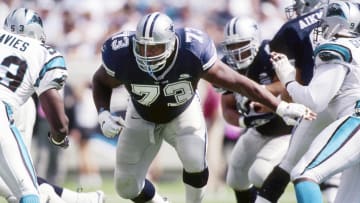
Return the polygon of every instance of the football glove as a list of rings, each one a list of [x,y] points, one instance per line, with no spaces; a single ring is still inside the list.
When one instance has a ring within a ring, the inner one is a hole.
[[[106,137],[112,138],[116,136],[117,135],[119,135],[125,125],[125,121],[119,116],[115,116],[111,114],[108,110],[103,110],[105,111],[101,111],[98,116],[98,121],[100,125],[102,132]]]
[[[274,52],[272,52],[271,55],[271,61],[272,63],[278,78],[279,78],[280,82],[286,87],[289,82],[295,81],[295,77],[296,73],[294,66],[290,64],[290,63],[286,55]]]
[[[69,140],[68,136],[65,136],[63,140],[59,142],[55,141],[53,138],[52,134],[49,131],[48,135],[48,139],[50,143],[54,145],[65,149],[69,147]]]
[[[305,106],[301,104],[295,103],[288,103],[284,101],[281,101],[279,105],[277,106],[276,113],[283,118],[283,119],[287,125],[296,125],[298,121],[299,118],[303,117],[308,120],[312,120],[315,119],[316,115],[315,113],[314,113],[309,109]]]
[[[263,125],[269,122],[275,115],[276,114],[270,113],[264,113],[266,114],[261,114],[246,116],[240,116],[239,119],[239,126],[243,128],[247,128],[256,127]]]
[[[239,94],[235,94],[236,104],[237,110],[242,114],[249,114],[249,113],[251,109],[250,105],[251,101],[252,100],[250,100],[245,96],[243,96]]]

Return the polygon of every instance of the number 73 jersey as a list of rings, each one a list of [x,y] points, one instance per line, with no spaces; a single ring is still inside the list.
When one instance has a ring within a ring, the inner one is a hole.
[[[130,95],[131,101],[139,114],[146,120],[157,123],[165,123],[171,120],[183,112],[189,105],[196,94],[197,84],[203,73],[213,66],[217,58],[215,46],[212,40],[203,32],[199,30],[191,28],[176,29],[176,48],[174,51],[172,60],[168,60],[164,69],[158,72],[152,73],[142,71],[138,66],[132,50],[133,46],[132,42],[134,37],[134,32],[121,32],[114,35],[105,42],[102,49],[102,58],[104,66],[108,74],[120,81],[124,84]]]
[[[49,46],[46,45],[37,40],[31,38],[13,34],[0,29],[0,100],[9,104],[15,109],[27,101],[28,99],[34,92],[38,95],[51,88],[61,89],[63,86],[67,77],[67,72],[63,56]]]

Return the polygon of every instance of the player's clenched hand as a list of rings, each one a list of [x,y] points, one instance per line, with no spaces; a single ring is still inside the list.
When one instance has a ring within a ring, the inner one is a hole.
[[[102,132],[106,137],[112,138],[119,134],[125,125],[125,121],[119,116],[113,116],[109,111],[105,110],[103,111],[101,111],[98,116],[98,121],[100,125]]]
[[[291,65],[286,55],[274,52],[272,52],[271,55],[271,59],[270,59],[272,63],[276,73],[281,83],[285,86],[290,82],[294,81],[295,79],[295,69],[293,65]]]
[[[298,119],[301,118],[307,119],[308,120],[312,120],[316,119],[316,113],[312,111],[304,105],[296,103],[289,103],[282,101],[281,101],[276,110],[276,113],[282,117],[288,126],[289,125],[294,125],[296,124]]]

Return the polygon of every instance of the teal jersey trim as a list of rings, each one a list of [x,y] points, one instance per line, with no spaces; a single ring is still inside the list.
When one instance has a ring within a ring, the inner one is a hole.
[[[349,116],[336,130],[330,138],[327,143],[324,147],[315,158],[306,168],[306,169],[310,169],[315,167],[319,165],[326,160],[342,147],[343,147],[348,140],[359,130],[360,124],[360,118],[358,117]]]
[[[335,55],[330,52],[335,52],[339,54],[342,58],[342,60],[348,63],[349,63],[352,61],[352,57],[351,50],[348,48],[344,46],[337,44],[323,44],[315,48],[314,54],[315,56],[319,55],[319,57],[323,60],[339,59],[338,56]]]

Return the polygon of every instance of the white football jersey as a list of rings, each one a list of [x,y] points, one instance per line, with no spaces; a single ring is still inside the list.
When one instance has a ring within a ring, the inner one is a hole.
[[[325,41],[319,44],[315,50],[315,67],[323,65],[340,64],[347,68],[348,70],[343,82],[339,90],[335,95],[330,102],[328,106],[336,117],[340,117],[344,115],[349,113],[349,111],[353,111],[356,101],[360,99],[360,38],[338,38],[330,41]]]
[[[16,109],[26,101],[34,92],[38,95],[51,88],[61,89],[65,82],[68,74],[63,56],[51,47],[42,43],[38,40],[10,33],[0,28],[0,100],[1,100],[9,104]]]

